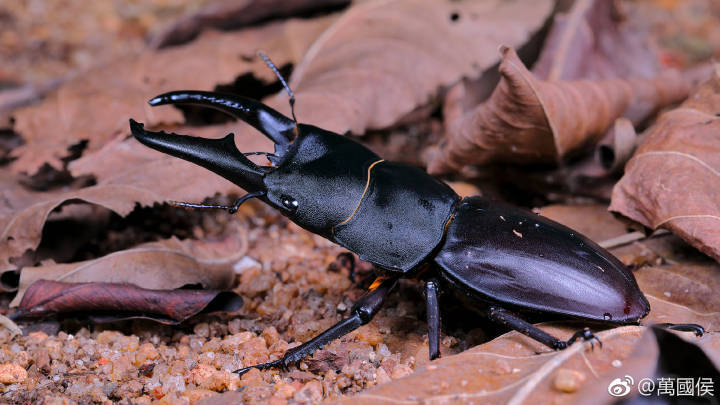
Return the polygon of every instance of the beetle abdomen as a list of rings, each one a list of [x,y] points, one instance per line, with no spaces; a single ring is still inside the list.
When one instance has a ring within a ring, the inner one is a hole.
[[[431,253],[442,240],[445,226],[459,197],[450,187],[417,168],[393,162],[378,161],[371,167],[366,189],[355,210],[349,217],[333,228],[333,240],[356,253],[362,258],[386,269],[406,272],[415,267]]]
[[[504,204],[499,204],[480,197],[470,197],[462,200],[448,229],[445,241],[435,259],[442,269],[441,273],[448,281],[464,290],[467,295],[523,309],[535,310],[585,318],[616,322],[636,322],[649,312],[649,304],[637,285],[634,277],[618,259],[587,238],[573,230],[541,216]]]

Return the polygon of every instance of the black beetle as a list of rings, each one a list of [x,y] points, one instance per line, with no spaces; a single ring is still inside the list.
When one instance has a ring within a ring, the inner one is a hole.
[[[305,229],[322,236],[354,252],[377,267],[382,273],[365,296],[354,305],[351,315],[311,340],[288,351],[282,359],[237,370],[240,374],[252,368],[286,367],[310,354],[330,341],[346,334],[371,320],[399,278],[417,278],[425,281],[430,359],[439,357],[439,286],[456,294],[473,308],[480,309],[492,320],[516,330],[554,349],[563,349],[578,339],[598,339],[586,328],[577,332],[567,341],[559,340],[522,319],[517,313],[537,312],[608,324],[637,324],[650,310],[649,303],[639,288],[634,277],[618,259],[586,237],[549,219],[517,208],[478,197],[460,198],[448,185],[417,168],[384,160],[364,146],[348,138],[311,125],[301,124],[258,102],[244,97],[199,91],[176,91],[157,96],[148,102],[153,106],[168,104],[199,104],[222,110],[252,125],[275,143],[274,153],[251,152],[243,154],[237,150],[232,134],[216,140],[144,130],[143,125],[130,119],[131,131],[137,140],[150,147],[200,165],[233,182],[249,192],[232,207],[177,203],[182,206],[224,208],[233,212],[248,198],[259,198]],[[245,156],[264,153],[270,161],[270,166],[258,166]],[[293,94],[278,74],[290,95],[291,107],[294,101]]]

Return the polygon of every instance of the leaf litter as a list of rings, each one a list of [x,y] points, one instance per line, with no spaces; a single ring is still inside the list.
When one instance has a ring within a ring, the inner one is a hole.
[[[42,278],[60,269],[80,278],[56,301],[71,303],[63,309],[84,308],[70,291],[94,291],[88,281],[155,282],[171,296],[182,281],[193,284],[230,283],[245,302],[239,312],[195,315],[175,328],[150,326],[140,321],[103,327],[73,326],[63,319],[63,331],[50,336],[37,331],[13,338],[11,331],[1,330],[0,361],[28,371],[5,376],[0,368],[4,397],[32,403],[59,395],[78,401],[100,401],[133,398],[141,404],[157,400],[171,403],[222,402],[316,403],[325,398],[366,402],[460,402],[481,398],[491,403],[519,403],[544,398],[555,403],[575,403],[584,389],[629,366],[644,327],[624,327],[598,332],[605,345],[602,350],[580,343],[563,352],[553,352],[514,332],[498,336],[477,317],[477,327],[468,325],[469,315],[446,313],[441,360],[428,362],[421,291],[416,283],[406,280],[373,322],[330,344],[289,371],[253,371],[240,378],[230,372],[236,368],[277,358],[293,345],[307,340],[345,315],[362,290],[348,281],[348,266],[336,264],[341,249],[316,236],[308,234],[267,209],[251,204],[219,231],[193,227],[194,240],[171,239],[155,243],[173,246],[166,252],[148,256],[138,247],[97,256],[84,261],[25,267],[20,276]],[[468,45],[494,48],[489,53],[453,55],[465,61],[444,71],[440,79],[427,72],[418,76],[405,63],[418,67],[445,51],[434,46],[418,57],[412,52],[422,34],[406,44],[387,45],[392,26],[408,19],[408,34],[418,27],[409,22],[419,21],[400,0],[354,5],[339,17],[330,17],[289,61],[297,65],[291,81],[297,93],[307,98],[301,120],[340,131],[348,129],[361,135],[367,128],[386,128],[407,118],[422,119],[428,115],[407,113],[442,96],[442,91],[464,75],[477,76],[498,60],[494,47],[503,42],[518,47],[537,30],[550,9],[532,13],[525,4],[521,13],[513,2],[486,5],[490,11],[465,12],[478,4],[453,3],[430,6],[444,9],[438,27],[456,27],[465,20],[513,17],[519,31],[505,30],[516,42],[493,38]],[[3,188],[3,221],[25,225],[22,231],[3,224],[12,241],[0,240],[3,265],[38,246],[46,218],[78,215],[75,202],[88,201],[125,215],[137,207],[171,199],[195,201],[237,189],[158,154],[138,147],[115,117],[78,136],[60,130],[45,152],[42,137],[26,137],[26,149],[45,153],[16,160]],[[634,271],[653,308],[646,322],[698,322],[710,332],[703,338],[687,337],[691,344],[697,343],[716,354],[718,264],[696,253],[677,237],[667,234],[634,241],[611,250]],[[134,96],[122,97],[122,91],[109,92],[101,86],[73,90],[70,83],[47,99],[48,106],[59,102],[57,94],[112,100],[87,107],[101,116],[116,101],[121,114],[133,115],[140,104],[150,125],[170,127],[175,132],[214,137],[238,131],[241,151],[264,150],[263,138],[236,123],[194,127],[175,109],[151,110]],[[626,26],[605,25],[609,8],[599,2],[579,1],[569,15],[570,29],[555,38],[576,38],[588,25],[597,42],[587,41],[579,47],[589,60],[608,57],[608,37],[630,48],[620,51],[632,56],[643,34],[625,32]],[[541,212],[598,240],[613,240],[630,232],[625,224],[610,218],[603,204],[585,207],[558,205]],[[47,162],[76,176],[88,176],[98,183],[89,187],[78,184],[41,191],[21,186],[17,172],[37,172]],[[229,64],[231,72],[208,74],[207,89],[237,77],[243,70],[259,77],[269,73]],[[549,58],[558,72],[587,70],[562,51]],[[541,326],[560,336],[568,336],[584,324],[552,323]],[[202,258],[224,257],[219,276],[210,281]],[[68,154],[67,146],[90,139],[80,158],[59,159]],[[390,22],[377,27],[363,25],[375,12],[386,13]],[[641,66],[621,60],[617,76],[626,80],[627,68],[654,69],[656,65]],[[348,85],[365,71],[384,79]],[[83,121],[71,104],[64,125]],[[137,268],[148,259],[152,273],[110,270]],[[247,35],[284,23],[271,23],[239,31]],[[132,59],[111,71],[118,75],[138,63]],[[279,96],[268,101],[285,112],[288,102]],[[398,65],[413,79],[410,86],[392,68]],[[660,105],[640,104],[643,114],[651,116]],[[55,128],[57,113],[50,106],[45,119]],[[206,33],[191,45],[226,34]],[[183,307],[169,298],[163,310]],[[650,90],[648,98],[665,97],[666,93]],[[393,53],[405,55],[400,64],[392,63]],[[650,364],[658,354],[639,354]],[[468,61],[480,57],[485,61],[475,67]],[[211,253],[197,251],[200,246],[218,249]],[[198,218],[211,218],[207,213],[187,213]],[[242,239],[224,243],[233,232]],[[190,62],[176,63],[194,73]],[[119,287],[118,303],[128,296]],[[40,210],[24,212],[39,201]],[[339,101],[333,95],[349,92]],[[605,135],[599,129],[593,141]],[[23,242],[13,247],[16,235]],[[400,98],[382,97],[386,92]]]
[[[50,315],[77,316],[88,315],[94,323],[112,322],[129,319],[147,319],[170,325],[178,324],[202,312],[232,312],[242,307],[242,299],[232,292],[204,289],[150,289],[138,287],[139,283],[81,282],[70,283],[45,280],[37,280],[27,288],[18,306],[18,311],[13,313],[13,319],[23,319],[42,318]]]
[[[170,108],[152,109],[146,104],[149,99],[163,92],[180,89],[212,90],[216,85],[231,83],[240,75],[250,73],[264,81],[273,81],[274,77],[255,55],[256,50],[262,49],[274,56],[277,65],[295,64],[312,42],[333,20],[333,15],[307,20],[292,19],[242,31],[225,33],[209,32],[197,40],[186,45],[161,50],[130,53],[74,79],[50,94],[40,103],[16,111],[14,130],[23,136],[26,144],[13,151],[17,159],[11,166],[13,171],[34,174],[46,162],[57,169],[62,168],[61,158],[67,155],[67,148],[84,140],[88,141],[88,151],[95,151],[120,134],[129,135],[127,120],[132,117],[150,125],[183,123],[185,119],[179,110]]]
[[[717,67],[713,77],[677,108],[661,115],[653,126],[646,131],[643,142],[625,168],[625,174],[613,190],[611,209],[651,229],[664,228],[673,232],[703,252],[716,259],[720,259],[720,236],[717,225],[720,220],[720,209],[717,183],[720,178],[717,133],[720,129],[720,119],[717,115],[720,110],[720,71]]]

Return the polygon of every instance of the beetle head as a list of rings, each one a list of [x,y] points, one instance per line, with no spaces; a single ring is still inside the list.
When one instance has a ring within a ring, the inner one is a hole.
[[[333,226],[350,217],[362,197],[367,183],[368,169],[379,157],[360,144],[346,137],[309,125],[299,124],[261,103],[244,97],[197,91],[177,91],[160,95],[149,101],[152,106],[168,104],[197,104],[206,105],[231,114],[250,124],[275,143],[274,153],[266,155],[272,165],[260,166],[251,161],[236,148],[232,133],[222,139],[208,139],[190,136],[145,131],[142,124],[130,120],[132,134],[143,144],[160,151],[198,164],[216,173],[238,185],[247,191],[264,193],[262,199],[302,227],[324,236],[329,236]]]

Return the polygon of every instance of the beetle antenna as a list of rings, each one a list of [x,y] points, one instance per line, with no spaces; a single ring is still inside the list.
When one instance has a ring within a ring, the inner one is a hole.
[[[231,206],[216,205],[200,204],[183,202],[175,201],[169,201],[170,205],[181,207],[192,208],[203,208],[226,209],[231,214],[236,213],[241,205],[246,201],[252,198],[262,197],[266,195],[266,191],[259,191],[255,192],[249,193],[241,197]]]
[[[295,97],[293,92],[290,88],[286,81],[275,65],[266,54],[261,51],[258,51],[257,54],[261,57],[263,61],[275,74],[289,95],[289,103],[291,108],[291,112],[293,120],[297,127],[297,120],[294,111]]]

